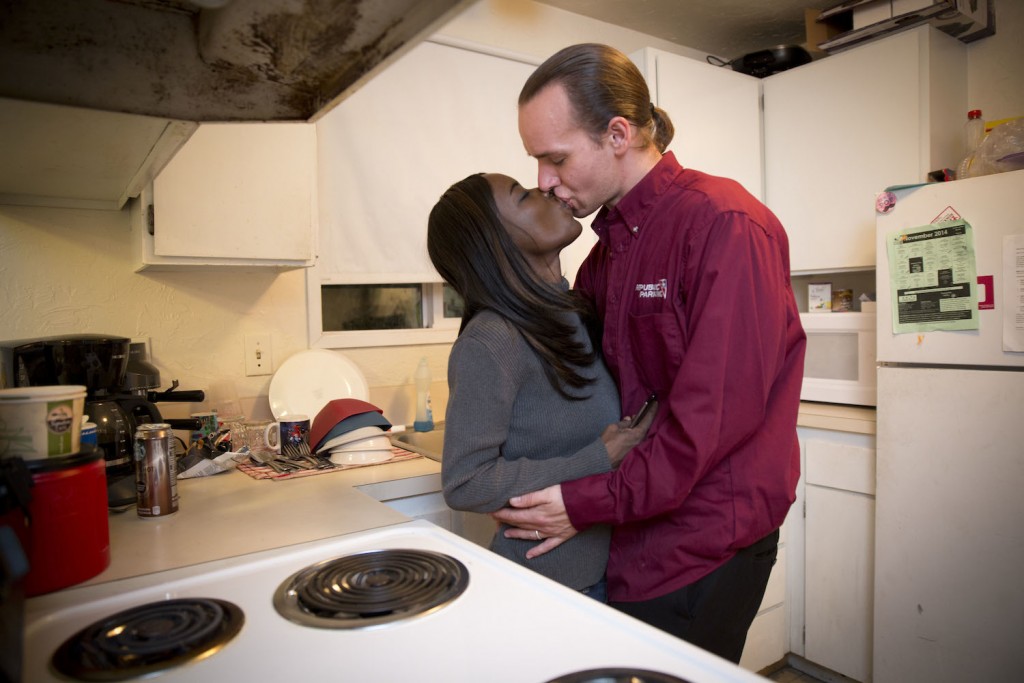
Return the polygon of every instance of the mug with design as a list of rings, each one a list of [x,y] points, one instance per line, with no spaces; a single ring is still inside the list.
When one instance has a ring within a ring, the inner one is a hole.
[[[192,413],[190,417],[200,421],[200,428],[192,433],[191,438],[193,442],[199,441],[201,439],[208,439],[218,432],[218,422],[217,413],[215,412]]]
[[[310,419],[305,415],[291,415],[282,417],[278,422],[269,424],[266,428],[264,434],[264,442],[271,448],[286,457],[297,457],[309,454],[309,441]]]

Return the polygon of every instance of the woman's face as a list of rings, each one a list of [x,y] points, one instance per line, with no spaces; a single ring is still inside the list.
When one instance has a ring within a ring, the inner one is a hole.
[[[561,250],[573,242],[582,233],[582,226],[573,216],[571,210],[556,198],[537,189],[527,190],[512,178],[499,174],[484,174],[491,186],[500,218],[506,230],[527,261],[542,278],[551,281],[560,281],[561,277],[559,255]]]

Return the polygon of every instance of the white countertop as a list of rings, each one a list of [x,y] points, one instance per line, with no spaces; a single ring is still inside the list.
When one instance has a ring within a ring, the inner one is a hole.
[[[804,401],[800,403],[797,427],[807,427],[839,431],[874,435],[876,431],[876,409],[872,407],[855,406]]]
[[[408,521],[408,517],[377,501],[440,491],[440,463],[424,457],[338,471],[289,480],[256,480],[241,471],[178,481],[179,512],[164,518],[140,519],[133,508],[110,516],[111,563],[103,572],[81,585],[99,583],[286,546]],[[356,489],[365,485],[368,493]]]

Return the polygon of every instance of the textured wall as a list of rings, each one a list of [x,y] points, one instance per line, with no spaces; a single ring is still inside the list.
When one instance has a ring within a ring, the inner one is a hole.
[[[153,363],[159,368],[164,389],[176,378],[182,388],[207,391],[206,405],[160,404],[166,417],[182,417],[191,412],[237,399],[245,415],[270,418],[267,396],[271,376],[245,377],[244,336],[252,333],[270,334],[275,369],[291,355],[308,347],[304,270],[201,270],[182,272],[136,273],[129,237],[128,209],[119,212],[0,206],[0,340],[27,339],[74,333],[101,333],[150,340]],[[445,376],[448,345],[353,350],[345,353],[360,367],[371,386],[371,398],[395,424],[411,421],[414,411],[413,373],[421,356],[428,356],[433,371],[435,412],[440,420],[446,398]]]

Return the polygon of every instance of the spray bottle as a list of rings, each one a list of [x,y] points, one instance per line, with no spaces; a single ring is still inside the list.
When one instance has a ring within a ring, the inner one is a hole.
[[[416,415],[413,429],[418,432],[432,431],[434,427],[430,396],[431,375],[426,357],[420,359],[415,375],[417,392],[416,407]]]

